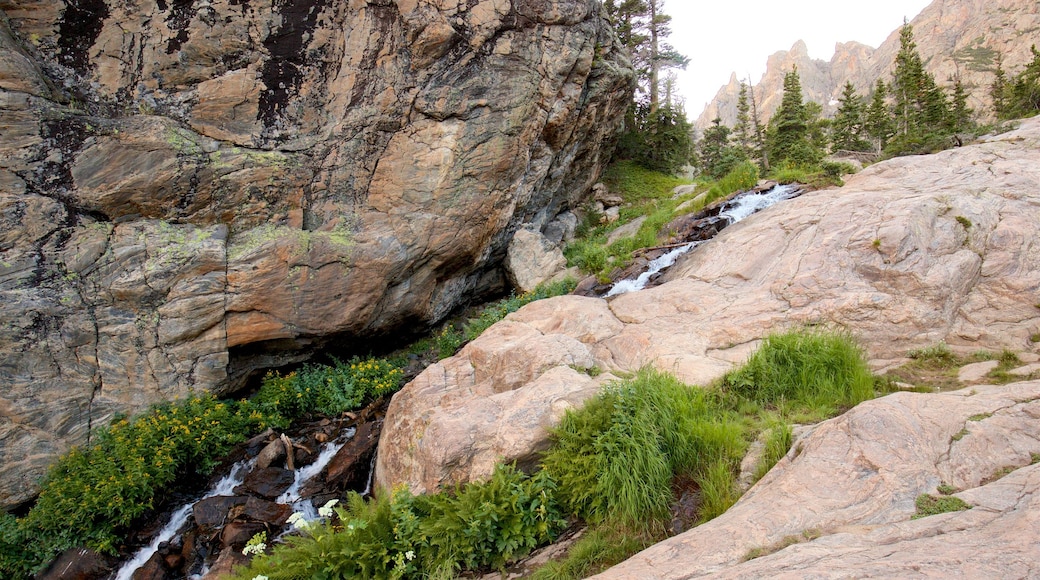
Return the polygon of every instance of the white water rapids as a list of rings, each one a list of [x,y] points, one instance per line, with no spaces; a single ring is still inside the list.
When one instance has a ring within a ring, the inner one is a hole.
[[[133,573],[146,563],[158,549],[160,544],[171,540],[186,522],[191,513],[195,502],[219,495],[230,495],[233,489],[242,483],[246,474],[250,471],[256,459],[236,463],[228,474],[217,482],[203,497],[182,506],[172,514],[170,520],[151,541],[148,545],[142,548],[118,570],[114,580],[131,580]]]
[[[800,189],[798,185],[778,185],[765,192],[746,192],[725,203],[718,214],[718,218],[730,225],[734,224],[759,211],[780,202],[796,196]],[[649,262],[647,269],[634,279],[626,279],[616,282],[604,297],[610,297],[643,289],[653,276],[674,264],[680,256],[700,245],[703,241],[684,244]]]

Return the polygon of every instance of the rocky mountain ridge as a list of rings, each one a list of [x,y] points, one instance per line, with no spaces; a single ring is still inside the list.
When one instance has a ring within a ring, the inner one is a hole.
[[[311,0],[296,2],[113,0],[0,0],[0,349],[0,504],[9,506],[30,499],[44,470],[57,454],[88,441],[92,427],[193,390],[224,393],[239,387],[254,371],[300,360],[329,339],[356,344],[434,323],[471,297],[504,288],[501,264],[513,233],[524,226],[540,229],[579,200],[597,178],[630,97],[634,74],[598,0],[477,0]]]
[[[984,117],[991,117],[991,100],[988,94],[998,57],[1002,57],[1005,70],[1014,71],[1031,60],[1030,46],[1036,43],[1036,31],[1040,29],[1040,6],[1029,0],[1000,0],[993,2],[974,0],[935,0],[911,20],[918,49],[927,70],[943,86],[952,86],[952,80],[959,75],[969,95],[969,105]],[[821,104],[827,117],[833,114],[845,83],[851,81],[861,95],[869,94],[878,78],[889,81],[899,47],[899,23],[893,23],[893,33],[876,49],[857,42],[838,43],[830,61],[809,58],[805,43],[799,40],[788,51],[779,51],[768,57],[766,71],[753,88],[763,122],[767,121],[781,101],[783,76],[797,65],[801,78],[804,98]],[[702,132],[717,116],[728,126],[734,126],[740,81],[734,73],[695,121],[695,127]]]

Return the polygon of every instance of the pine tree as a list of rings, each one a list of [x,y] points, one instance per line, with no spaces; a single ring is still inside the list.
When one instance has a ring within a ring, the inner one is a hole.
[[[750,105],[748,97],[749,87],[745,82],[741,81],[738,97],[737,106],[737,114],[736,123],[733,128],[732,133],[732,139],[735,144],[745,159],[751,159],[754,155],[753,151],[754,147],[754,139],[750,111]]]
[[[786,163],[801,166],[812,166],[818,164],[824,153],[813,141],[810,132],[810,117],[813,110],[807,108],[803,102],[799,75],[796,66],[792,71],[786,74],[784,80],[784,91],[780,107],[771,119],[767,137],[768,148],[771,163],[776,164]]]
[[[893,120],[886,104],[887,88],[883,80],[879,78],[876,83],[871,102],[867,109],[864,127],[865,133],[873,142],[875,152],[880,154],[887,144],[888,140],[894,133],[894,125]]]
[[[964,133],[974,130],[973,111],[967,104],[967,93],[958,75],[955,80],[948,119],[948,128],[951,133]]]
[[[1008,110],[1006,97],[1007,85],[1007,77],[1003,67],[1003,56],[998,54],[996,61],[996,68],[994,72],[995,77],[990,89],[990,95],[992,100],[994,115],[999,119],[1007,119]]]
[[[768,152],[765,141],[765,133],[760,122],[757,107],[757,102],[755,96],[753,87],[749,90],[750,104],[750,110],[755,148],[756,153],[759,159],[759,163],[761,168],[764,173],[769,171],[770,165]],[[747,83],[750,84],[750,78]]]
[[[864,129],[864,111],[862,101],[851,82],[847,80],[840,98],[838,109],[833,121],[831,134],[832,150],[857,151],[866,151],[871,145],[863,139]]]
[[[730,138],[730,128],[721,124],[721,119],[716,117],[709,128],[705,130],[702,138],[699,143],[699,155],[703,173],[715,180],[724,176],[740,159],[736,149],[729,144]]]
[[[1032,116],[1040,113],[1040,52],[1034,44],[1031,48],[1033,58],[1019,74],[1014,77],[1007,88],[1007,108],[1006,115],[1010,118],[1016,118]]]
[[[925,92],[925,73],[920,56],[916,49],[911,25],[905,21],[900,33],[900,49],[896,57],[896,65],[891,86],[891,92],[894,99],[894,109],[897,133],[904,136],[916,133],[920,125],[922,100]]]

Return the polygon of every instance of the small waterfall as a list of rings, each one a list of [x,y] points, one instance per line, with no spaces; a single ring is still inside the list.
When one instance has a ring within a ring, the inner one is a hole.
[[[721,224],[718,229],[734,224],[759,211],[780,202],[797,196],[801,191],[800,185],[792,184],[778,185],[764,192],[749,191],[736,196],[722,205],[717,215],[718,220]],[[656,274],[674,264],[679,257],[704,242],[700,241],[684,244],[653,260],[647,265],[647,269],[634,279],[626,279],[616,282],[604,297],[610,297],[643,289]]]
[[[310,499],[302,499],[300,495],[301,486],[322,471],[337,453],[356,432],[353,427],[345,430],[343,435],[335,440],[325,444],[315,461],[308,465],[295,470],[293,484],[275,500],[277,503],[291,505],[295,512],[303,513],[303,518],[308,522],[317,520],[319,516]]]
[[[652,277],[662,270],[671,266],[681,255],[686,253],[691,250],[702,242],[691,242],[674,249],[648,263],[647,270],[642,273],[635,279],[628,279],[619,281],[612,286],[606,297],[610,297],[626,293],[643,289]]]
[[[134,557],[123,565],[116,574],[113,580],[131,580],[133,573],[146,563],[159,548],[161,543],[170,541],[182,528],[191,514],[195,502],[219,495],[230,495],[235,487],[242,484],[245,476],[251,469],[256,459],[251,459],[234,464],[229,474],[222,478],[201,498],[185,504],[173,513],[169,521],[152,540],[148,545],[138,550]]]

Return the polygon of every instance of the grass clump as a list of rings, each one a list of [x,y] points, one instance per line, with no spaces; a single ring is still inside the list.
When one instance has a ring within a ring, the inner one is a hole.
[[[793,442],[793,432],[791,426],[787,424],[780,424],[771,429],[765,443],[762,456],[755,470],[753,481],[758,481],[781,459],[785,456],[790,449]]]
[[[873,378],[861,349],[847,333],[805,329],[770,335],[743,367],[727,374],[722,381],[727,389],[743,397],[764,405],[777,405],[792,403],[833,412],[841,408],[847,408],[873,397]]]
[[[534,301],[570,293],[576,287],[576,281],[568,278],[563,280],[539,285],[533,290],[519,295],[513,295],[485,306],[476,316],[467,319],[461,323],[461,329],[454,324],[446,324],[433,338],[433,347],[439,360],[453,355],[466,343],[476,338],[488,328],[511,313]]]
[[[916,512],[911,518],[912,520],[939,514],[970,509],[972,506],[956,496],[943,496],[939,497],[927,494],[921,494],[915,499]]]
[[[822,536],[822,532],[816,528],[804,530],[801,534],[794,534],[786,536],[776,543],[766,547],[754,548],[748,551],[743,560],[747,561],[766,556],[779,551],[790,546],[816,539]]]
[[[334,507],[336,516],[329,521],[304,526],[300,535],[287,536],[285,544],[277,546],[268,554],[255,557],[247,567],[236,570],[234,578],[247,579],[264,576],[271,580],[305,578],[343,579],[350,578],[452,578],[458,571],[485,568],[500,569],[507,563],[527,554],[533,547],[550,541],[566,524],[555,498],[555,484],[543,474],[528,476],[511,467],[499,466],[488,482],[468,484],[455,489],[428,496],[414,496],[403,488],[371,502],[354,493],[349,494],[345,507]]]
[[[589,577],[625,560],[632,554],[648,547],[654,543],[654,538],[607,526],[588,528],[585,533],[568,551],[564,558],[549,562],[528,576],[531,580],[578,580]]]
[[[743,162],[738,164],[725,175],[711,186],[699,206],[701,208],[738,191],[748,190],[757,184],[759,176],[757,164],[749,162]]]
[[[582,410],[568,413],[554,433],[554,445],[543,459],[543,468],[560,483],[561,501],[571,510],[593,524],[609,521],[621,526],[652,531],[663,529],[672,499],[671,482],[675,476],[682,475],[703,481],[726,469],[730,475],[746,448],[742,427],[705,391],[687,386],[674,377],[651,369],[642,369],[633,380],[615,384],[602,394],[588,402]]]

